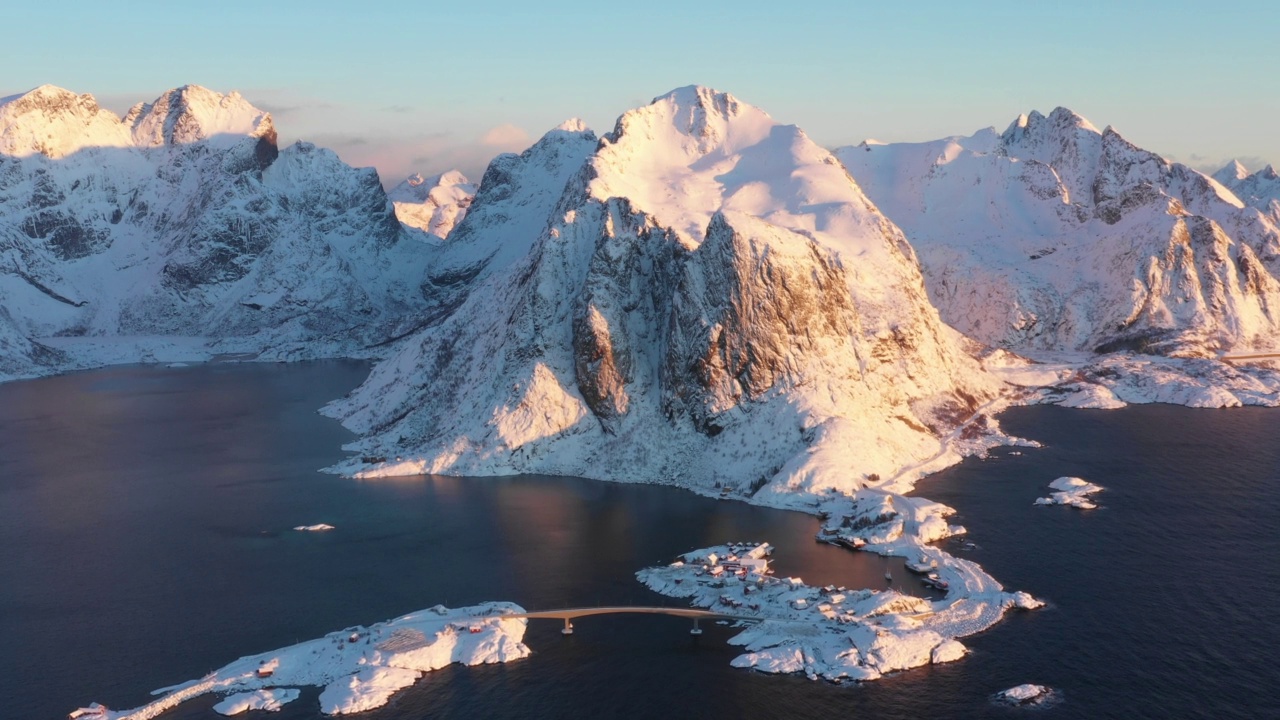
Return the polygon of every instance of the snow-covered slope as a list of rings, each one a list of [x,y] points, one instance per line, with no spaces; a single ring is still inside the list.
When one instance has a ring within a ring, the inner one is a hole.
[[[1019,349],[1095,350],[1126,349],[1157,353],[1202,355],[1225,349],[1270,349],[1280,345],[1280,236],[1274,218],[1246,205],[1221,182],[1132,145],[1110,127],[1101,131],[1073,112],[1060,107],[1047,117],[1035,112],[1018,118],[1002,134],[988,128],[972,136],[912,144],[867,144],[835,150],[837,156],[885,214],[904,229],[920,255],[930,295],[944,319],[958,330],[990,344]]]
[[[1251,173],[1238,161],[1234,161],[1212,175],[1215,179],[1233,191],[1241,201],[1267,214],[1280,223],[1280,176],[1270,164],[1257,172]]]
[[[66,362],[65,356],[55,350],[31,341],[19,328],[3,305],[0,305],[0,382],[39,375]]]
[[[133,108],[123,120],[99,108],[91,97],[45,86],[0,103],[0,296],[13,326],[26,338],[78,336],[181,336],[213,338],[226,348],[287,357],[353,353],[413,328],[425,303],[421,283],[431,249],[400,227],[374,170],[350,168],[330,152],[302,142],[279,151],[271,118],[234,93],[225,96],[197,86],[181,87]]]
[[[445,247],[455,249],[456,277],[475,280],[447,320],[411,341],[352,395],[329,410],[367,438],[358,445],[373,462],[344,468],[362,474],[551,472],[632,481],[673,482],[706,490],[716,484],[778,506],[806,503],[827,487],[848,491],[939,455],[939,439],[998,393],[998,384],[963,351],[964,340],[940,322],[927,298],[914,254],[900,231],[875,209],[836,160],[793,126],[784,125],[727,94],[689,86],[621,116],[613,132],[598,141],[577,122],[558,127],[522,155],[497,158],[486,173],[471,211]]]
[[[393,203],[397,217],[404,224],[424,231],[441,239],[447,238],[457,224],[463,219],[476,193],[476,185],[472,183],[460,172],[455,170],[427,178],[415,173],[388,192],[388,197]]]

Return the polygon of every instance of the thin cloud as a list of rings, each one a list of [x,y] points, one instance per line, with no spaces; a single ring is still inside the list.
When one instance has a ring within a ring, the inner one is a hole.
[[[305,105],[281,105],[270,102],[259,102],[253,104],[260,109],[265,111],[271,114],[278,119],[292,115],[307,109]]]
[[[375,167],[385,187],[392,187],[413,173],[429,176],[456,169],[476,182],[481,178],[490,161],[498,154],[513,149],[510,144],[514,134],[502,139],[508,141],[507,146],[496,146],[485,141],[485,136],[463,139],[449,133],[433,133],[410,136],[380,136],[369,138],[344,135],[321,135],[311,138],[315,144],[334,150],[344,162],[357,167]]]
[[[506,150],[523,149],[531,143],[532,139],[526,131],[512,123],[505,123],[490,129],[480,137],[479,142],[483,145]]]

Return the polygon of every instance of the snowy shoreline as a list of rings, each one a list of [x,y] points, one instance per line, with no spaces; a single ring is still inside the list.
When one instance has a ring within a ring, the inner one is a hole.
[[[415,683],[422,675],[454,663],[473,665],[507,662],[527,657],[531,650],[522,642],[528,620],[504,616],[523,613],[524,609],[511,603],[491,602],[452,610],[439,605],[366,627],[356,626],[278,650],[243,657],[206,676],[152,692],[158,699],[139,708],[114,712],[96,703],[70,714],[91,720],[148,720],[193,698],[212,693],[229,695],[215,708],[227,715],[244,710],[276,708],[297,698],[299,686],[321,686],[320,711],[327,715],[356,713],[383,706],[395,692]]]
[[[952,584],[944,599],[932,601],[891,590],[853,589],[809,586],[799,578],[772,578],[763,551],[768,545],[755,543],[717,546],[689,552],[670,565],[642,570],[636,576],[651,590],[671,597],[688,598],[693,606],[708,609],[730,608],[733,613],[759,620],[728,641],[748,651],[731,661],[734,667],[755,669],[767,673],[802,673],[811,679],[870,681],[895,671],[959,660],[968,653],[958,639],[988,629],[1010,609],[1036,609],[1044,604],[1023,592],[1009,593],[976,566],[934,548],[930,553],[940,575]]]

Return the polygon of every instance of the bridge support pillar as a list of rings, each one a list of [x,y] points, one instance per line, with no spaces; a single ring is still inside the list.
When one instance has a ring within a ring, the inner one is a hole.
[[[699,619],[694,617],[693,622],[693,627],[690,632],[691,635],[696,637],[701,635],[703,631],[699,628]]]
[[[574,630],[573,625],[569,618],[564,618],[564,627],[561,631],[563,635],[572,635]]]

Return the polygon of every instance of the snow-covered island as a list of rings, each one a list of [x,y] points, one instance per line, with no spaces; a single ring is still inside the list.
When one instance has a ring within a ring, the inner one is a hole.
[[[157,699],[142,707],[124,711],[112,711],[96,703],[71,714],[96,720],[146,720],[193,698],[212,693],[229,694],[216,708],[229,715],[249,709],[274,709],[296,698],[298,686],[322,686],[319,711],[332,715],[361,712],[383,706],[395,692],[413,684],[422,674],[456,663],[471,665],[506,662],[527,657],[531,650],[522,642],[528,620],[506,616],[525,612],[512,603],[492,602],[453,610],[439,605],[366,627],[355,626],[285,648],[241,658],[204,677],[156,691]]]
[[[997,693],[993,696],[993,700],[1002,704],[1020,706],[1041,704],[1052,699],[1056,693],[1050,688],[1042,685],[1032,684],[1022,684]]]
[[[770,573],[767,543],[720,545],[689,552],[670,565],[641,570],[636,576],[648,587],[669,597],[688,598],[692,605],[754,621],[730,641],[748,651],[734,660],[732,665],[772,673],[803,673],[811,679],[842,680],[874,680],[889,672],[961,659],[967,650],[957,639],[980,631],[995,623],[1010,608],[1033,609],[1042,604],[1025,593],[1008,593],[973,564],[935,550],[938,571],[955,583],[942,600],[932,601],[892,590],[850,589],[832,586],[818,588],[804,583],[800,578],[776,578]]]
[[[1103,490],[1101,486],[1096,485],[1077,477],[1060,477],[1051,482],[1049,487],[1057,491],[1052,493],[1050,497],[1041,497],[1035,501],[1034,505],[1068,505],[1082,509],[1095,509],[1099,506],[1091,500],[1089,496]]]

